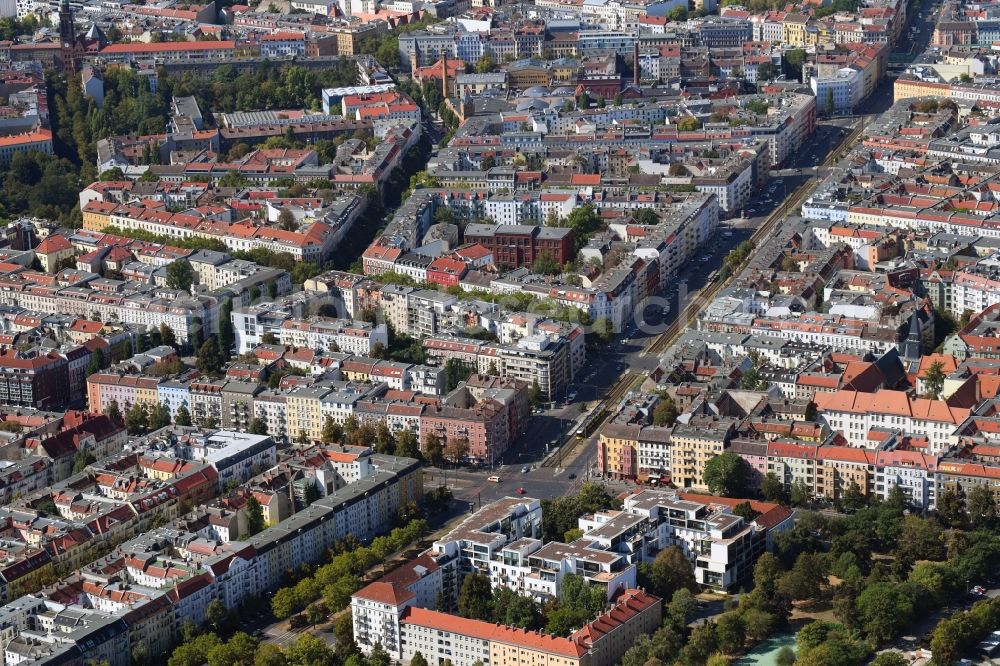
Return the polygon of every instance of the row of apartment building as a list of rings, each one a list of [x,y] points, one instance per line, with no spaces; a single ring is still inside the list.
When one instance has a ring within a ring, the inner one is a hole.
[[[465,636],[479,625],[465,625],[443,611],[454,606],[463,577],[474,572],[488,576],[494,588],[506,588],[540,602],[557,597],[565,576],[574,573],[605,592],[612,614],[644,593],[634,591],[635,568],[639,563],[652,561],[662,548],[678,545],[689,559],[699,584],[722,590],[730,589],[748,576],[757,558],[771,547],[774,534],[792,527],[792,511],[778,505],[752,502],[759,515],[749,522],[731,512],[740,500],[696,496],[669,491],[647,490],[626,497],[623,509],[584,516],[579,521],[583,536],[570,544],[540,541],[541,507],[538,500],[527,498],[505,498],[486,506],[436,542],[418,558],[353,594],[351,606],[355,637],[363,651],[368,652],[378,643],[396,658],[406,659],[425,646],[420,636],[431,621]],[[589,624],[569,638],[581,645],[575,661],[557,663],[615,664],[630,644],[627,640],[607,652],[572,637],[587,637],[594,627]],[[557,649],[555,642],[547,649],[532,650],[530,644],[522,644],[518,663],[544,664]],[[469,654],[455,653],[470,663],[486,654],[508,659],[501,649],[483,642]],[[500,632],[496,636],[499,643],[537,641],[531,633],[511,634]],[[428,611],[430,604],[443,604],[445,608]],[[608,622],[603,615],[596,623]]]
[[[153,655],[166,653],[180,637],[182,626],[204,624],[209,603],[217,598],[228,608],[235,608],[280,586],[289,570],[320,561],[334,543],[352,536],[364,543],[389,530],[401,508],[423,497],[420,467],[416,460],[377,456],[375,472],[320,499],[302,511],[246,540],[224,543],[170,527],[147,530],[94,563],[80,562],[78,570],[37,594],[16,598],[0,609],[4,622],[6,658],[15,663],[29,660],[50,663],[82,663],[96,659],[118,666],[127,666],[137,654]]]

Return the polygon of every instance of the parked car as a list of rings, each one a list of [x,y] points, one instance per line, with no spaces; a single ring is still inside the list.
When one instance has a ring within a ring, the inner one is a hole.
[[[530,470],[531,469],[527,466],[523,466],[521,469],[521,473],[524,474],[528,473]]]

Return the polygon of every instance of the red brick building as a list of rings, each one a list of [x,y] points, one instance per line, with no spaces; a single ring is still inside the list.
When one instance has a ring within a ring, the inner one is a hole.
[[[25,354],[12,350],[0,351],[0,403],[16,406],[34,407],[40,409],[55,409],[64,405],[69,396],[68,391],[69,379],[67,359],[55,352]]]
[[[454,440],[464,440],[468,442],[468,457],[479,461],[488,462],[497,460],[510,445],[510,434],[508,422],[508,410],[503,404],[491,399],[484,399],[474,405],[466,407],[452,406],[441,403],[427,406],[420,418],[420,431],[423,445],[429,433],[434,433],[445,447],[447,456],[448,444]]]
[[[465,263],[457,259],[449,257],[438,257],[428,264],[426,282],[433,284],[438,284],[447,287],[454,286],[458,286],[461,279],[467,271],[467,267]]]
[[[477,243],[492,252],[496,265],[503,269],[523,267],[530,267],[538,257],[546,254],[561,266],[574,258],[574,235],[572,229],[559,227],[547,227],[527,225],[501,225],[469,224],[465,232],[465,242],[470,243]]]

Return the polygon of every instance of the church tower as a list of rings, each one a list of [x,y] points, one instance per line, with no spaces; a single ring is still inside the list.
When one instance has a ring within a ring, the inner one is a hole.
[[[61,51],[61,56],[63,71],[68,74],[76,72],[76,39],[74,18],[72,10],[69,4],[69,0],[61,0],[59,8],[59,27]]]
[[[919,362],[922,353],[921,346],[921,338],[919,320],[919,310],[913,313],[910,322],[910,326],[908,334],[902,345],[902,354],[904,361],[914,361]]]

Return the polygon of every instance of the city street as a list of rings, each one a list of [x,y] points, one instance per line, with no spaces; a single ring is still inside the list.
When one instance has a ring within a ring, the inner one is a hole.
[[[577,445],[558,466],[544,467],[540,464],[552,450],[575,437],[576,423],[605,396],[608,390],[628,371],[644,377],[658,365],[658,357],[645,351],[649,342],[676,320],[686,303],[708,285],[722,266],[725,256],[743,241],[749,239],[788,196],[809,180],[827,175],[831,168],[819,166],[828,158],[831,146],[836,146],[857,126],[858,116],[820,121],[812,141],[799,152],[788,168],[774,173],[769,183],[738,216],[721,222],[717,234],[706,250],[686,266],[678,278],[668,282],[666,293],[660,295],[670,306],[665,316],[659,299],[635,316],[612,343],[588,350],[587,363],[570,389],[571,400],[566,402],[567,396],[557,396],[556,405],[532,417],[525,432],[493,467],[476,470],[427,470],[424,484],[428,489],[443,484],[452,489],[455,497],[471,509],[501,497],[515,495],[521,487],[529,497],[550,498],[570,492],[594,472],[596,433]],[[490,475],[500,475],[501,483],[486,481]]]

